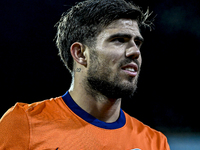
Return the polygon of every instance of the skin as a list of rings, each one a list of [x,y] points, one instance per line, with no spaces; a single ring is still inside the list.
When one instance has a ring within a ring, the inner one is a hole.
[[[70,50],[75,62],[74,77],[69,92],[72,97],[77,104],[84,110],[93,116],[102,121],[109,123],[114,122],[119,118],[122,98],[120,97],[115,98],[104,95],[102,93],[91,88],[86,81],[86,79],[88,76],[88,72],[92,70],[97,76],[106,75],[106,80],[116,82],[120,85],[127,88],[131,88],[136,86],[142,60],[140,50],[143,40],[139,30],[137,22],[135,20],[125,19],[118,19],[106,27],[97,37],[95,51],[98,55],[98,65],[96,61],[91,61],[91,50],[87,46],[82,44],[78,42],[73,43]],[[136,76],[131,76],[128,74],[121,68],[120,63],[124,62],[127,58],[128,60],[135,64],[135,60],[137,60],[138,71]],[[114,80],[117,76],[118,80]],[[87,92],[91,90],[93,92]]]

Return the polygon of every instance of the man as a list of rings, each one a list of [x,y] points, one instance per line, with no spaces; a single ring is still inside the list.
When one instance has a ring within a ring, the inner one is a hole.
[[[69,91],[61,97],[34,103],[29,105],[24,103],[18,103],[7,112],[2,118],[0,124],[0,149],[31,150],[57,149],[62,150],[113,150],[170,150],[166,137],[161,133],[145,125],[136,119],[125,113],[121,108],[121,102],[127,97],[132,97],[136,87],[142,61],[140,50],[143,42],[143,38],[139,29],[147,25],[148,12],[144,14],[139,8],[123,0],[87,0],[79,3],[62,16],[57,25],[58,30],[56,43],[62,60],[72,75],[72,82]]]

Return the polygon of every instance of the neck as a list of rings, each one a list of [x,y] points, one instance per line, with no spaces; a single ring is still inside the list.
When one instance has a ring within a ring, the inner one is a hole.
[[[115,122],[119,117],[120,113],[121,103],[121,99],[110,99],[104,96],[97,92],[95,94],[93,89],[93,94],[90,93],[92,92],[86,92],[90,90],[85,88],[81,85],[81,87],[79,82],[79,84],[75,84],[73,81],[72,84],[69,90],[69,92],[74,101],[84,110],[96,118],[102,121],[109,123]],[[79,85],[78,87],[76,86]]]

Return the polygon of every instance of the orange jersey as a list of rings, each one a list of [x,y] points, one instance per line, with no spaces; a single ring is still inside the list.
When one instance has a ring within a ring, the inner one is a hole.
[[[145,125],[136,119],[130,116],[121,110],[119,119],[113,123],[105,123],[93,117],[78,106],[73,100],[68,92],[64,96],[31,104],[18,103],[7,111],[0,121],[0,149],[3,150],[170,150],[166,137],[162,133],[150,128],[151,127]]]

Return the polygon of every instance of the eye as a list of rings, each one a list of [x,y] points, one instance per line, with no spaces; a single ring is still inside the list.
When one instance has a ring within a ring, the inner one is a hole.
[[[141,47],[142,43],[143,42],[139,40],[135,40],[135,44],[139,47]]]
[[[118,43],[118,44],[123,43],[127,42],[126,41],[126,39],[124,38],[115,38],[111,40],[111,42]]]

